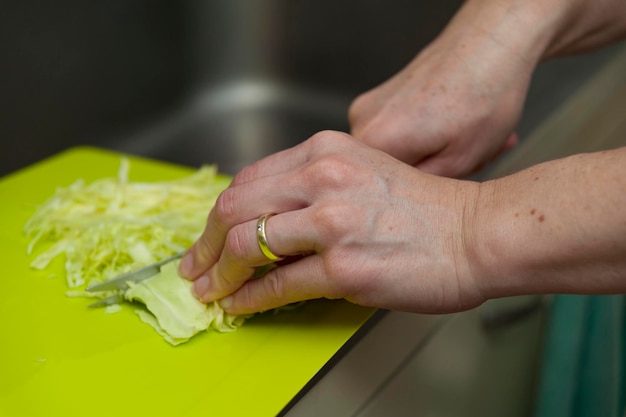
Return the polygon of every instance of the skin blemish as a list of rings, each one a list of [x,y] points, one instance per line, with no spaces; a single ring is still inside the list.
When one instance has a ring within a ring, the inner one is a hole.
[[[515,217],[519,217],[519,213],[517,211],[515,214]]]
[[[536,213],[536,209],[532,208],[534,209],[531,209],[530,214],[533,215]]]
[[[538,219],[540,221],[538,222],[543,222],[545,220],[545,216],[543,215],[544,214],[540,215]]]
[[[539,179],[538,175],[537,177],[534,177],[534,181],[540,180]]]

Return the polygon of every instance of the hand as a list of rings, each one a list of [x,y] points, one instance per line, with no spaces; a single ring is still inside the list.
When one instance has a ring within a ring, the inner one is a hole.
[[[475,18],[467,18],[473,11],[466,7],[444,34],[421,53],[405,68],[382,85],[358,97],[351,106],[349,113],[353,136],[362,141],[426,172],[453,177],[459,177],[471,174],[517,143],[517,136],[514,131],[519,120],[531,75],[538,56],[517,45],[518,40],[506,38],[511,28],[501,36],[496,27],[491,33],[475,28]]]
[[[205,231],[181,263],[181,275],[193,280],[196,295],[205,302],[217,300],[228,313],[241,314],[261,311],[303,300],[319,298],[344,298],[357,304],[417,312],[450,312],[472,307],[485,301],[473,277],[471,245],[471,219],[479,184],[449,179],[423,173],[342,133],[322,132],[297,146],[266,158],[244,169],[235,177],[231,186],[221,194],[209,216]],[[251,279],[256,268],[270,263],[259,249],[256,234],[256,223],[261,214],[277,213],[266,221],[268,245],[275,254],[291,257],[291,262],[277,266],[260,279]]]

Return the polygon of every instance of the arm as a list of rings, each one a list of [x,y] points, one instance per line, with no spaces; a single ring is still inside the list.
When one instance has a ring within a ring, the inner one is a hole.
[[[626,36],[626,3],[621,0],[601,0],[595,1],[575,0],[468,0],[445,30],[439,40],[461,35],[472,37],[481,32],[486,34],[505,48],[530,60],[538,61],[556,56],[583,52],[603,46]]]
[[[490,298],[523,294],[562,292],[607,293],[626,291],[626,148],[600,153],[582,155],[545,163],[510,176],[481,184],[425,174],[341,133],[324,132],[295,147],[257,162],[236,176],[231,187],[222,194],[210,214],[206,229],[181,263],[181,275],[196,281],[194,287],[199,298],[206,302],[216,300],[230,313],[239,314],[261,311],[301,300],[320,298],[343,298],[358,304],[406,311],[440,313],[469,309]],[[301,255],[273,269],[260,279],[252,279],[255,267],[270,263],[258,247],[255,231],[257,217],[267,212],[278,213],[266,222],[267,239],[272,250],[281,256]]]
[[[480,200],[477,207],[471,247],[482,292],[486,298],[535,293],[626,293],[626,147],[615,150],[574,156],[537,165],[508,177],[481,184]]]
[[[538,62],[556,55],[578,52],[606,44],[626,34],[626,3],[622,0],[601,0],[596,2],[577,0],[468,0],[452,20],[442,34],[401,71],[382,85],[360,96],[353,102],[349,113],[353,135],[367,143],[427,172],[456,177],[468,175],[516,144],[515,129],[520,117],[531,76]]]

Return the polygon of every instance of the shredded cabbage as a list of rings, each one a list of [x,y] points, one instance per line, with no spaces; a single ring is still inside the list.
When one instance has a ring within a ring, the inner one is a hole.
[[[189,247],[202,231],[207,214],[219,194],[228,184],[227,180],[218,177],[215,166],[204,166],[190,176],[174,181],[149,183],[128,181],[129,160],[123,158],[117,179],[104,179],[88,184],[80,180],[65,188],[59,188],[51,199],[45,202],[26,223],[24,230],[31,239],[28,249],[30,255],[38,243],[45,241],[53,243],[50,247],[36,257],[31,266],[36,269],[45,269],[52,260],[64,253],[67,285],[71,288],[94,284],[168,257]]]
[[[130,284],[131,286],[124,294],[125,298],[132,301],[139,301],[146,305],[147,310],[135,310],[141,319],[152,326],[171,344],[176,345],[186,341],[198,332],[212,328],[221,332],[232,331],[242,324],[246,317],[229,315],[222,310],[217,303],[213,302],[207,305],[197,300],[192,293],[192,282],[179,277],[177,270],[179,261],[174,261],[162,266],[160,273],[153,277],[135,284]]]
[[[188,177],[168,182],[130,182],[128,178],[129,162],[123,157],[117,178],[102,179],[89,184],[80,179],[67,187],[58,189],[50,199],[40,206],[24,226],[24,230],[30,241],[27,251],[30,256],[41,243],[47,242],[48,246],[31,263],[31,268],[44,269],[58,256],[65,255],[65,266],[68,295],[77,296],[77,291],[85,296],[92,296],[80,288],[116,277],[121,274],[161,260],[187,248],[198,238],[204,226],[207,214],[219,194],[228,184],[228,180],[218,176],[215,166],[204,166]],[[147,279],[145,286],[161,296],[164,301],[173,302],[168,297],[181,291],[181,280],[178,276],[167,278],[173,281],[171,288],[161,283],[162,276],[152,286]],[[220,319],[226,324],[212,327],[221,330],[229,330],[242,321],[234,318],[223,318],[223,312],[216,303],[207,308]],[[151,301],[149,307],[162,312],[155,314],[160,324],[166,322],[173,305],[161,306]],[[193,305],[195,299],[189,290],[177,300],[189,306],[179,306],[183,311]],[[200,324],[193,319],[188,325],[195,329],[200,327],[209,328],[215,320]],[[140,299],[138,293],[142,287],[137,287],[130,292]],[[189,316],[183,314],[172,318],[185,321]],[[178,333],[173,333],[172,340],[185,339]],[[168,333],[173,327],[160,325],[164,332]]]

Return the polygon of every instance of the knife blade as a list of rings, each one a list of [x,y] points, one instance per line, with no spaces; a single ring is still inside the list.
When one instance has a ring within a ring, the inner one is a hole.
[[[85,289],[88,292],[97,292],[115,290],[124,290],[128,288],[128,283],[130,282],[137,283],[149,278],[159,273],[162,266],[179,258],[181,258],[185,251],[183,251],[153,264],[148,265],[139,269],[121,275],[115,278],[99,283],[90,286]]]

